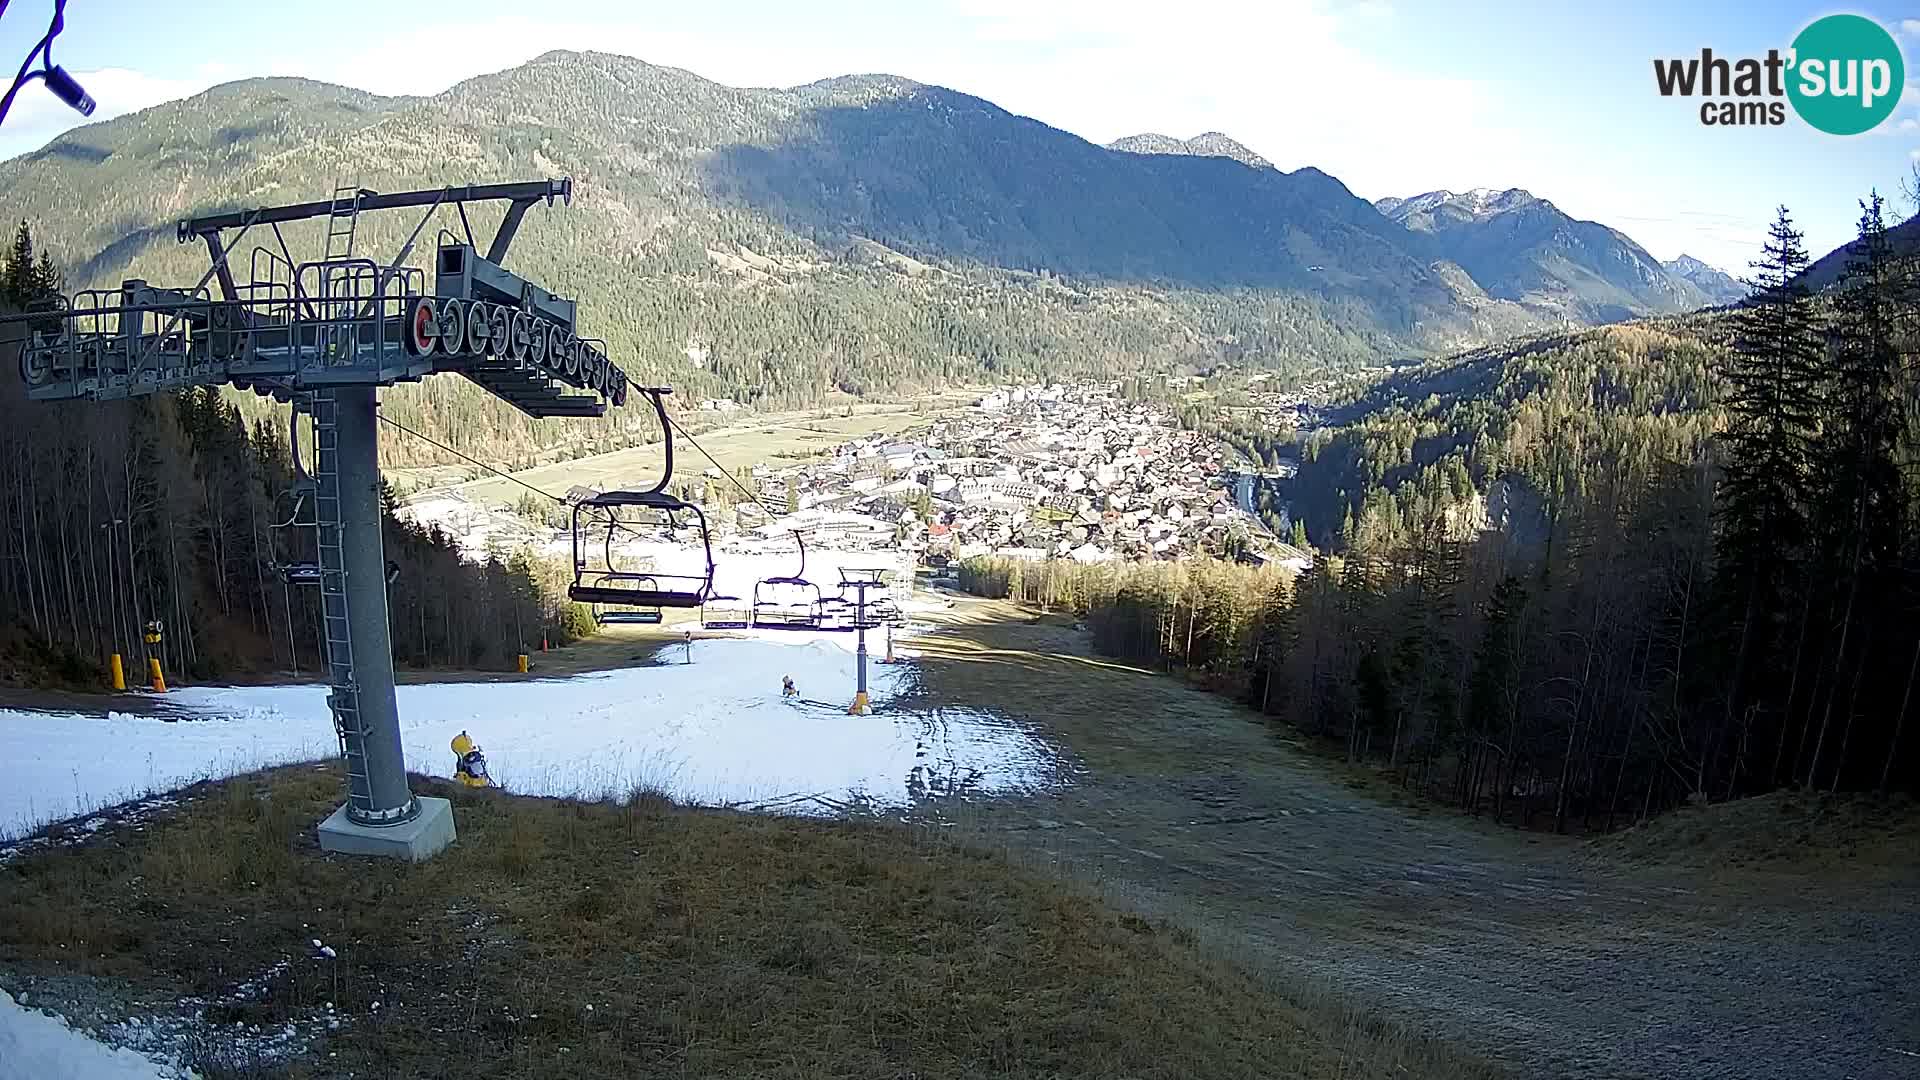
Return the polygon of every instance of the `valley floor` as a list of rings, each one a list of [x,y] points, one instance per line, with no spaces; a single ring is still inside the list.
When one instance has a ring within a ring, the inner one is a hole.
[[[1515,832],[1413,801],[1286,740],[1225,698],[1092,656],[1085,634],[1054,618],[1034,619],[997,602],[958,600],[949,632],[922,642],[919,694],[931,703],[987,700],[1056,737],[1083,768],[1074,784],[1038,794],[975,804],[963,827],[1033,858],[1094,880],[1129,905],[1189,926],[1252,969],[1321,986],[1503,1061],[1519,1076],[1765,1078],[1920,1077],[1920,993],[1910,963],[1920,950],[1920,868],[1903,842],[1822,864],[1779,862],[1753,867],[1648,865],[1619,856],[1631,846]]]

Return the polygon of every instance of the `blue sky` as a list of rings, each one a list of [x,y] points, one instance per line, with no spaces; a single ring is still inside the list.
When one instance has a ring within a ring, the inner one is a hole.
[[[143,107],[246,75],[296,74],[388,93],[429,93],[558,47],[619,52],[735,85],[788,85],[848,72],[887,72],[962,90],[1098,142],[1146,130],[1181,136],[1221,129],[1288,170],[1313,164],[1368,198],[1443,189],[1523,187],[1576,215],[1617,226],[1664,259],[1686,252],[1741,274],[1776,204],[1788,204],[1818,254],[1851,236],[1859,197],[1873,186],[1894,197],[1920,151],[1920,91],[1910,89],[1895,118],[1861,137],[1827,137],[1791,118],[1784,128],[1713,129],[1700,125],[1696,103],[1658,97],[1650,61],[1698,54],[1703,45],[1736,58],[1785,47],[1809,20],[1840,10],[1868,15],[1899,32],[1912,84],[1920,84],[1920,10],[1772,2],[1559,3],[1276,0],[1261,2],[1098,0],[951,0],[665,4],[592,0],[546,5],[479,0],[334,0],[326,5],[232,0],[185,3],[71,0],[54,56],[90,88],[105,115]],[[37,86],[24,90],[0,134],[0,157],[35,149],[76,118]],[[10,0],[0,25],[0,62],[15,64],[46,27],[52,0]]]

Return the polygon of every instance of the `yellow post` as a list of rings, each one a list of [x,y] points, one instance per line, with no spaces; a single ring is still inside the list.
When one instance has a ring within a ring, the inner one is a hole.
[[[125,691],[126,685],[123,663],[121,654],[115,653],[110,656],[110,671],[112,688],[116,691]]]
[[[152,690],[159,693],[166,693],[167,689],[159,658],[155,657],[149,657],[149,672]]]
[[[518,654],[517,661],[517,669],[519,673],[527,673],[529,670],[529,657],[527,653]]]
[[[869,700],[867,692],[863,690],[858,692],[849,709],[849,715],[863,715],[867,713],[869,708]]]

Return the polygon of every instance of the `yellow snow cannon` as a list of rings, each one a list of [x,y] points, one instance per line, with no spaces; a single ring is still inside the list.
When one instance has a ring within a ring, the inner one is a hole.
[[[451,742],[451,749],[456,754],[455,778],[466,785],[473,787],[488,787],[495,786],[488,773],[485,759],[479,747],[463,730]]]

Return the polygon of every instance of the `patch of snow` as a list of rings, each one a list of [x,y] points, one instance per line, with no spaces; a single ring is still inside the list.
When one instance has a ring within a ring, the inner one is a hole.
[[[412,772],[452,776],[451,739],[464,729],[486,752],[494,779],[511,792],[554,796],[623,797],[643,786],[683,801],[720,806],[771,806],[796,797],[795,812],[838,813],[836,806],[897,807],[928,797],[1034,789],[1050,783],[1056,756],[1042,739],[1000,717],[974,709],[905,710],[893,704],[909,686],[911,665],[881,665],[886,632],[869,632],[869,692],[877,710],[861,717],[845,713],[855,687],[854,633],[761,631],[752,636],[708,638],[665,648],[649,666],[544,680],[405,685],[398,690],[406,764]],[[333,757],[338,749],[322,685],[181,688],[167,695],[161,715],[107,717],[0,709],[0,759],[9,762],[9,784],[0,787],[0,835],[25,833],[43,823],[156,791],[278,764]],[[792,675],[803,704],[781,699],[781,679]]]
[[[109,825],[139,831],[154,813],[177,805],[177,800],[168,796],[155,796],[131,802],[124,802],[88,816],[68,820],[57,835],[34,836],[8,843],[0,843],[0,867],[16,856],[51,847],[76,845]],[[4,802],[0,802],[0,838],[8,834],[4,809]]]
[[[162,1066],[132,1050],[107,1045],[69,1026],[63,1018],[19,1005],[6,991],[0,991],[0,1080],[175,1080],[185,1074]]]

